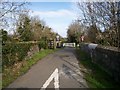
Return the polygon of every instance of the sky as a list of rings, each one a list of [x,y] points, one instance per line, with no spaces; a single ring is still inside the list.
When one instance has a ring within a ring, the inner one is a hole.
[[[70,24],[72,21],[77,19],[77,14],[75,10],[76,6],[75,8],[75,3],[71,2],[31,2],[28,8],[32,11],[30,14],[32,16],[39,16],[42,21],[43,19],[46,23],[46,25],[47,25],[53,29],[53,31],[59,34],[63,37],[66,37],[67,35],[67,29]]]

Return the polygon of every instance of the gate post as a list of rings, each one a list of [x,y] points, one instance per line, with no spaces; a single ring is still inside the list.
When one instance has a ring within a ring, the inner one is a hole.
[[[54,38],[53,43],[53,49],[56,49],[56,40]]]

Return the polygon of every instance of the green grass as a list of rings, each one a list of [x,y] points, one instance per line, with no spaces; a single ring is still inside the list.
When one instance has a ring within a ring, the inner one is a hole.
[[[83,51],[79,49],[76,49],[77,56],[80,62],[80,67],[85,68],[83,69],[87,69],[87,73],[84,73],[85,77],[86,80],[89,87],[92,88],[118,88],[119,87],[116,82],[112,79],[110,75],[106,72],[99,66],[97,64],[93,63],[91,59],[88,54]]]
[[[43,50],[33,55],[31,59],[26,60],[19,63],[17,66],[21,64],[21,67],[17,69],[16,68],[16,67],[11,66],[13,67],[6,67],[4,71],[3,70],[3,74],[2,77],[3,75],[2,82],[2,88],[5,88],[6,87],[16,79],[20,76],[24,74],[29,70],[31,66],[35,64],[40,60],[49,54],[50,54],[60,49],[51,50],[53,49],[45,49],[47,50]]]

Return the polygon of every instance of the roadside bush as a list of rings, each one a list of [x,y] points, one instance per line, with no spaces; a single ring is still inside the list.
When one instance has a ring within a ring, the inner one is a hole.
[[[43,48],[46,49],[48,47],[46,39],[42,38],[41,40],[40,38],[39,45],[39,49]]]
[[[27,56],[27,52],[31,49],[29,48],[33,45],[30,43],[4,43],[6,44],[2,45],[2,58],[3,68],[5,66],[9,66],[13,65],[13,64],[23,60],[25,60],[23,59]]]

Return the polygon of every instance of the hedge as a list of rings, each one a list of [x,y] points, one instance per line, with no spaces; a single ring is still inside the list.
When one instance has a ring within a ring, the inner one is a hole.
[[[38,44],[37,43],[33,43],[29,42],[31,43],[6,43],[2,45],[2,63],[3,67],[6,66],[10,66],[20,61],[24,60],[24,59],[27,55],[27,54],[30,49],[30,47],[34,45],[34,44]]]

